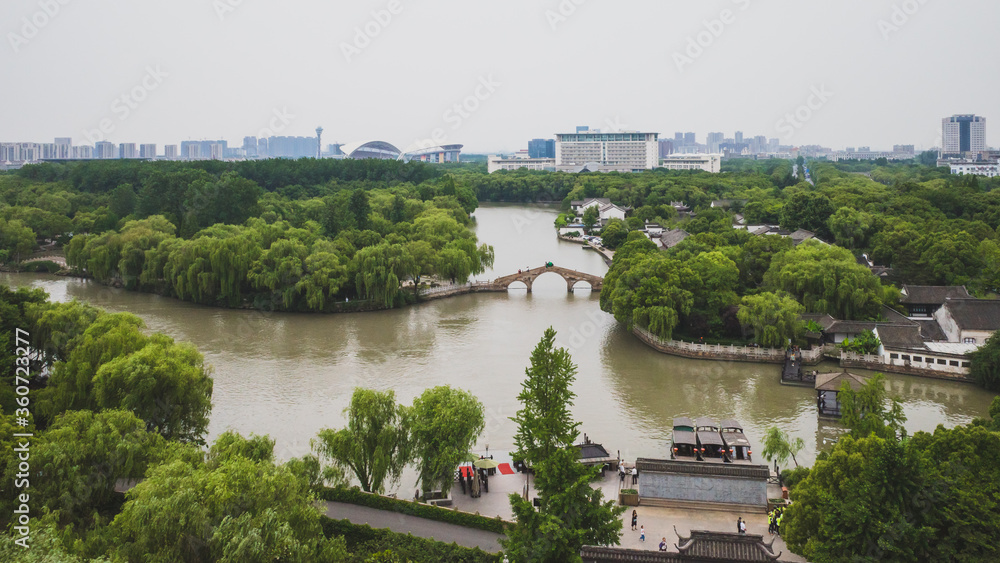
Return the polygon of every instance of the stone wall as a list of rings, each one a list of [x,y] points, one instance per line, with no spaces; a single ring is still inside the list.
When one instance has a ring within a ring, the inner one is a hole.
[[[767,466],[720,464],[681,461],[652,460],[640,458],[637,462],[639,473],[639,487],[640,503],[646,500],[728,504],[767,508],[767,481],[769,473]]]

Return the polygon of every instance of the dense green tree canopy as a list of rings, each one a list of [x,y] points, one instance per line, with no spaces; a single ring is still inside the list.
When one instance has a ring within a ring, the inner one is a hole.
[[[485,426],[484,408],[481,402],[469,392],[445,386],[439,386],[425,391],[414,400],[413,406],[408,409],[406,415],[412,442],[412,453],[417,466],[421,488],[425,495],[432,490],[440,490],[444,494],[448,494],[454,482],[454,474],[459,464],[464,461]]]
[[[411,457],[411,442],[403,410],[396,402],[394,391],[379,392],[358,387],[353,393],[350,405],[345,411],[348,421],[347,427],[339,430],[322,429],[314,442],[315,449],[326,459],[352,473],[365,491],[382,493],[390,482],[398,481],[403,468]]]

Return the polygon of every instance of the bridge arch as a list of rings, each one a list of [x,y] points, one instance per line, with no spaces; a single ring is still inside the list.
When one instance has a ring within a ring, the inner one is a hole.
[[[494,287],[501,289],[507,289],[513,282],[521,282],[526,285],[528,294],[532,289],[532,284],[541,274],[552,273],[559,275],[566,281],[568,292],[573,292],[576,284],[582,281],[589,283],[592,291],[597,292],[601,290],[603,281],[602,277],[557,266],[545,266],[521,271],[517,273],[497,278],[493,283]]]

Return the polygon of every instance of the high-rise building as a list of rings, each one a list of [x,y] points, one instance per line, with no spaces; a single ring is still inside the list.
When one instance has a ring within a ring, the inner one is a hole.
[[[133,159],[138,157],[137,148],[135,143],[120,143],[119,146],[118,156],[122,159]]]
[[[708,147],[708,151],[711,153],[719,153],[719,145],[723,143],[725,139],[724,133],[720,132],[708,132],[706,143]]]
[[[112,159],[117,157],[117,151],[115,146],[113,143],[106,141],[100,141],[95,144],[95,158],[100,159]]]
[[[697,144],[696,140],[695,133],[691,132],[685,132],[684,135],[684,145],[692,146]]]
[[[585,132],[589,131],[589,126],[577,126],[576,128],[576,132],[579,133]]]
[[[674,137],[674,144],[675,148],[678,148],[684,146],[684,134],[681,132],[675,132]]]
[[[316,140],[316,146],[315,157],[318,159],[322,158],[322,141],[321,141],[323,129],[322,127],[317,127],[316,130],[317,135]]]
[[[942,119],[942,144],[941,157],[956,156],[966,157],[986,150],[985,135],[985,117],[968,114],[957,114]]]
[[[736,131],[735,134],[734,139],[735,143],[739,144],[744,142],[744,135],[742,131]]]
[[[661,139],[658,141],[659,149],[659,158],[664,158],[674,153],[674,141],[670,139]]]
[[[178,151],[178,145],[164,145],[164,157],[168,160],[173,160],[177,159],[179,154]]]
[[[294,158],[315,157],[318,140],[316,137],[297,137],[283,136],[281,137],[270,137],[267,141],[267,156],[279,158]]]
[[[529,142],[528,146],[529,158],[555,158],[555,139],[534,139]]]
[[[596,163],[604,169],[629,171],[657,168],[659,161],[658,153],[659,149],[658,134],[631,131],[610,133],[589,130],[581,133],[556,135],[555,156],[557,167],[571,168]]]
[[[94,158],[94,147],[87,145],[81,145],[79,146],[72,147],[71,158],[78,159],[84,159],[88,160]]]
[[[243,148],[244,157],[249,158],[253,158],[257,157],[258,153],[258,141],[256,137],[252,136],[246,136],[243,140],[242,148]]]
[[[190,143],[182,142],[181,147],[181,151],[183,158],[190,160],[195,160],[200,159],[201,155],[200,149],[200,145],[196,143]]]
[[[56,154],[55,158],[60,159],[68,159],[73,158],[72,142],[72,138],[57,138],[54,139],[56,147]]]
[[[268,142],[268,138],[259,138],[258,141],[257,156],[261,158],[265,158],[270,156]]]
[[[156,144],[141,144],[139,148],[140,152],[140,158],[147,159],[152,159],[156,158],[157,154],[156,155],[157,149]]]
[[[57,145],[54,143],[42,143],[41,146],[41,158],[46,160],[51,159],[56,159],[57,149]]]

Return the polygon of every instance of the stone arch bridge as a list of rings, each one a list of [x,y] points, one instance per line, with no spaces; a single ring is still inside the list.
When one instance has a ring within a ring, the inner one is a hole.
[[[495,279],[491,285],[497,290],[506,290],[513,282],[523,282],[527,287],[527,292],[531,293],[533,281],[541,275],[548,273],[553,273],[562,277],[567,283],[568,292],[574,292],[574,286],[577,282],[584,281],[589,283],[593,292],[600,292],[603,282],[602,277],[557,266],[543,266],[536,268],[524,270],[517,273]]]

